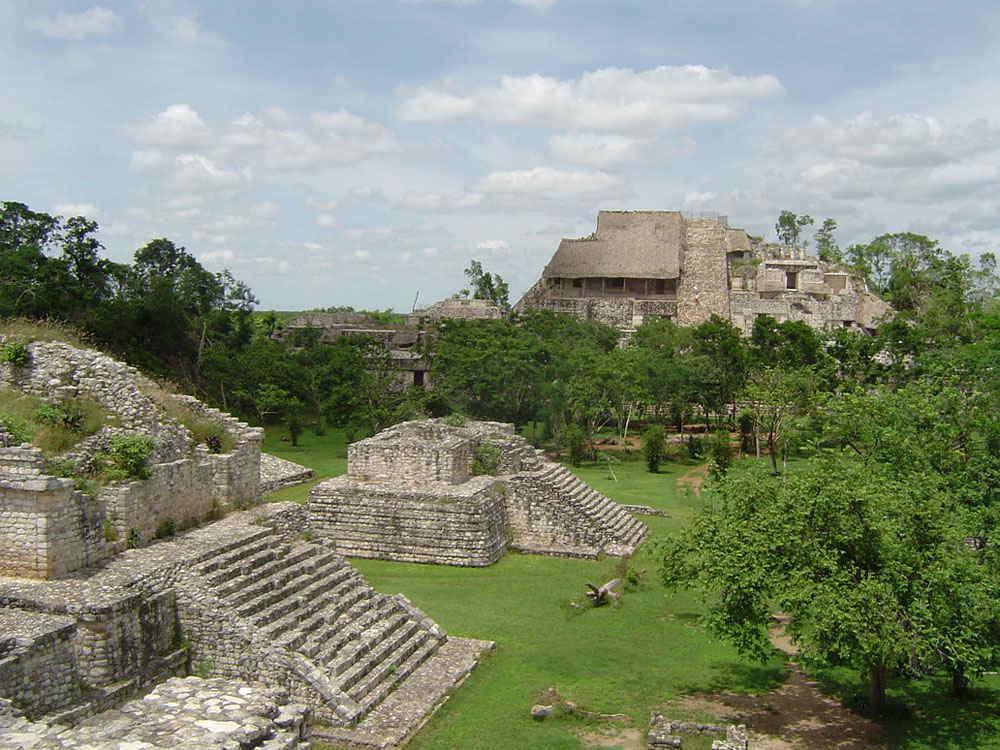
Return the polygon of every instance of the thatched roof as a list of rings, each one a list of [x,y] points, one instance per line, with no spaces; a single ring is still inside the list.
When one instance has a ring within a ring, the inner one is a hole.
[[[653,211],[599,211],[597,231],[590,239],[564,239],[542,274],[543,278],[618,277],[631,278],[679,278],[683,260],[683,220],[681,212]]]

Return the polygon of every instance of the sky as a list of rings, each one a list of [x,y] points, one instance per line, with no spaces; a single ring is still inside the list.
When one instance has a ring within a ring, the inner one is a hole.
[[[168,237],[214,272],[226,268],[252,288],[262,309],[295,310],[336,306],[407,311],[452,295],[467,286],[463,272],[473,258],[509,282],[512,303],[535,282],[562,238],[590,235],[599,209],[672,210],[728,217],[729,225],[772,239],[781,210],[837,220],[836,240],[843,248],[887,232],[916,232],[970,257],[1000,248],[1000,6],[995,0],[648,0],[147,0],[88,2],[0,1],[0,197],[58,216],[83,215],[98,222],[106,256],[125,263],[150,239]]]

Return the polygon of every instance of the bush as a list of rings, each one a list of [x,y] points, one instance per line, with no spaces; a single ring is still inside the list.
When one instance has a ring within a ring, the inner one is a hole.
[[[440,419],[441,423],[453,427],[464,427],[468,424],[469,419],[460,413],[454,412]]]
[[[17,341],[13,341],[4,345],[2,352],[2,360],[13,367],[20,367],[26,364],[30,356],[30,352],[27,346],[23,343]]]
[[[650,473],[658,473],[660,462],[664,459],[665,453],[665,439],[662,425],[655,424],[647,427],[643,434],[643,446],[642,448],[643,456],[646,462],[647,468]]]
[[[497,447],[489,443],[481,443],[474,446],[472,459],[471,472],[473,476],[487,475],[491,475],[495,476],[498,472],[500,452]]]
[[[694,459],[700,458],[704,452],[704,441],[700,438],[696,438],[692,435],[688,438],[687,447],[689,458]]]
[[[732,461],[732,451],[730,435],[727,431],[720,430],[713,435],[709,443],[709,463],[711,476],[718,478],[723,477],[731,465]]]
[[[149,477],[151,472],[147,466],[147,461],[155,446],[153,438],[148,435],[137,433],[116,434],[110,440],[108,452],[109,457],[108,478],[113,480],[130,479],[145,479]]]
[[[575,466],[579,467],[587,457],[587,452],[586,437],[583,430],[579,425],[571,424],[566,427],[563,436],[565,444],[571,463]]]
[[[298,441],[304,430],[304,423],[301,414],[296,410],[288,414],[286,422],[292,446],[298,446]]]
[[[177,531],[177,524],[175,520],[171,518],[166,518],[159,523],[155,531],[154,536],[155,539],[165,539],[174,536]]]
[[[25,420],[15,418],[5,414],[0,414],[0,426],[8,435],[12,444],[17,445],[23,443],[30,443],[33,438],[33,434],[29,425]]]

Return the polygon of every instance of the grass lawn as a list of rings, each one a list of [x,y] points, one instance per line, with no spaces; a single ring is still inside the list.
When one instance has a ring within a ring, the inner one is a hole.
[[[616,560],[585,561],[510,554],[489,568],[460,568],[357,559],[351,561],[379,592],[404,594],[451,634],[495,641],[498,647],[426,725],[409,746],[415,750],[441,750],[485,748],[583,748],[582,734],[621,724],[557,714],[537,723],[528,713],[542,691],[553,687],[562,697],[592,711],[627,714],[625,725],[646,732],[649,710],[696,692],[741,692],[762,694],[782,684],[787,673],[781,656],[762,665],[740,658],[733,649],[711,637],[697,621],[704,608],[693,593],[664,591],[656,579],[656,564],[646,544],[631,562],[634,569],[647,571],[637,588],[624,588],[618,605],[594,609],[584,603],[585,582],[602,583],[617,575]],[[895,747],[904,750],[1000,748],[1000,677],[990,676],[976,683],[970,701],[947,699],[947,686],[940,680],[890,681],[890,697],[907,703],[909,715],[882,720]],[[643,516],[653,536],[673,533],[690,521],[700,502],[689,481],[704,472],[696,461],[664,461],[659,474],[649,474],[638,453],[618,455],[610,474],[605,461],[570,468],[585,481],[618,502],[651,506],[669,512],[669,518]],[[320,438],[307,431],[297,448],[280,439],[282,431],[268,429],[263,450],[314,468],[321,479],[345,471],[346,441],[335,430]],[[841,699],[866,691],[865,683],[852,670],[827,668],[808,672],[830,696]],[[273,493],[268,499],[305,499],[310,484]],[[710,715],[673,708],[666,714],[683,720],[712,720]]]

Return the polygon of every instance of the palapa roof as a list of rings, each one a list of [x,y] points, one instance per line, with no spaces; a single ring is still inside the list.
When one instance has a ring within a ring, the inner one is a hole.
[[[599,211],[597,230],[591,238],[579,239],[564,239],[542,274],[543,278],[620,277],[629,278],[678,278],[682,267],[684,227],[682,213],[673,211]]]

